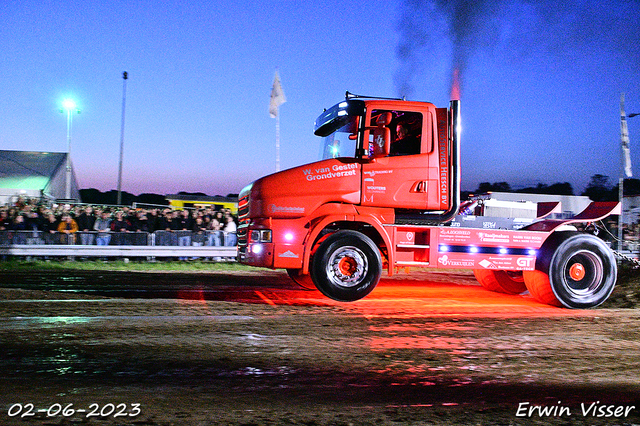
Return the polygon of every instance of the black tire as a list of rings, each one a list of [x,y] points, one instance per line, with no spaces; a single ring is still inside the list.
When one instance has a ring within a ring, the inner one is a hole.
[[[475,277],[482,286],[482,287],[490,291],[514,295],[524,293],[527,289],[522,274],[522,273],[501,270],[478,269],[474,270]]]
[[[382,271],[382,263],[379,249],[371,239],[359,232],[348,230],[342,230],[331,235],[321,243],[313,257],[311,267],[311,276],[317,288],[327,297],[340,301],[354,301],[363,298],[373,290],[379,281]]]
[[[540,249],[536,266],[536,270],[542,273],[525,274],[525,283],[533,296],[544,303],[555,305],[561,305],[568,308],[579,308],[584,309],[596,307],[607,299],[613,290],[617,277],[617,266],[613,253],[602,240],[592,235],[575,232],[556,232],[550,236]]]
[[[287,269],[287,273],[292,280],[305,289],[313,290],[317,289],[311,278],[310,274],[301,274],[299,269]]]

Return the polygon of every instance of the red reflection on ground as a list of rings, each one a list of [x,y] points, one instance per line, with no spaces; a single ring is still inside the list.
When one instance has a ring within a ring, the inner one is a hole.
[[[487,291],[478,284],[471,271],[439,272],[413,271],[409,274],[403,274],[383,279],[370,295],[356,302],[338,302],[326,297],[316,290],[307,290],[300,287],[287,277],[285,272],[274,272],[262,281],[258,279],[249,279],[245,285],[232,285],[209,288],[205,287],[181,291],[179,297],[185,300],[194,300],[203,303],[210,300],[270,305],[275,308],[279,306],[327,306],[340,307],[343,312],[368,317],[404,318],[427,317],[487,317],[506,318],[592,315],[593,311],[563,309],[542,304],[527,295],[508,295]]]
[[[386,350],[391,348],[402,349],[408,349],[435,350],[433,349],[450,351],[453,350],[461,350],[465,348],[466,343],[466,339],[452,337],[434,336],[423,336],[415,335],[412,336],[378,337],[371,338],[369,342],[369,347],[374,350]]]
[[[405,318],[442,316],[447,317],[488,317],[505,318],[524,317],[573,316],[592,315],[592,311],[563,309],[539,303],[528,295],[507,295],[488,291],[472,281],[472,276],[457,281],[453,280],[449,282],[419,281],[382,280],[378,287],[366,298],[348,305],[347,309],[351,312],[357,312],[368,317]]]
[[[295,288],[288,289],[286,288],[262,288],[258,289],[252,288],[245,288],[241,289],[235,288],[213,290],[209,289],[183,290],[178,292],[177,298],[186,301],[194,302],[200,301],[205,303],[212,300],[219,301],[262,304],[269,305],[276,307],[281,305],[298,306],[327,306],[341,303],[324,297],[319,291],[308,290],[300,289],[294,282],[290,285]],[[287,276],[282,279],[288,279]]]

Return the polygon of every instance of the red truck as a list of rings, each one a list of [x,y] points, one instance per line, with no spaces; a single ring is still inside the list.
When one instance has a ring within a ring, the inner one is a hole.
[[[619,203],[593,203],[574,218],[566,220],[542,219],[520,230],[479,229],[449,226],[460,207],[460,101],[451,101],[449,108],[437,108],[431,103],[358,96],[347,93],[345,100],[326,110],[315,121],[315,134],[323,138],[321,160],[260,178],[242,190],[239,197],[238,260],[244,264],[261,267],[286,269],[293,280],[307,288],[315,287],[328,297],[341,301],[356,301],[374,290],[384,270],[390,276],[400,268],[417,267],[473,269],[480,284],[489,290],[513,294],[528,292],[542,303],[571,308],[589,308],[601,304],[610,294],[616,282],[617,267],[612,250],[595,235],[578,231],[571,223],[590,223],[619,212]]]

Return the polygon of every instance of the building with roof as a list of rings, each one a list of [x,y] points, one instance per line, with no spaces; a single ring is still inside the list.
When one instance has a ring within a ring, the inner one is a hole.
[[[630,224],[640,223],[640,195],[634,195],[632,196],[624,196],[622,202],[623,223]]]
[[[15,202],[18,197],[27,198],[35,198],[50,201],[66,200],[66,171],[67,153],[51,152],[37,152],[0,150],[0,205]],[[71,164],[71,184],[70,199],[80,201],[79,189],[75,174]]]

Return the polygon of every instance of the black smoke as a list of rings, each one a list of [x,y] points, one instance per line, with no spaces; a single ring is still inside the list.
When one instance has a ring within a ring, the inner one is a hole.
[[[399,40],[396,52],[400,65],[394,77],[396,88],[400,96],[414,97],[421,84],[421,79],[428,79],[436,67],[446,61],[449,65],[449,76],[453,77],[456,69],[462,82],[466,82],[466,72],[476,53],[481,52],[506,61],[520,60],[528,57],[530,51],[543,52],[549,56],[550,62],[559,57],[569,58],[573,55],[578,57],[596,49],[620,49],[621,54],[630,54],[630,60],[638,59],[640,52],[640,0],[571,0],[567,1],[533,0],[514,1],[503,0],[406,0],[401,5],[400,17],[397,27]],[[418,93],[420,99],[429,94]]]

